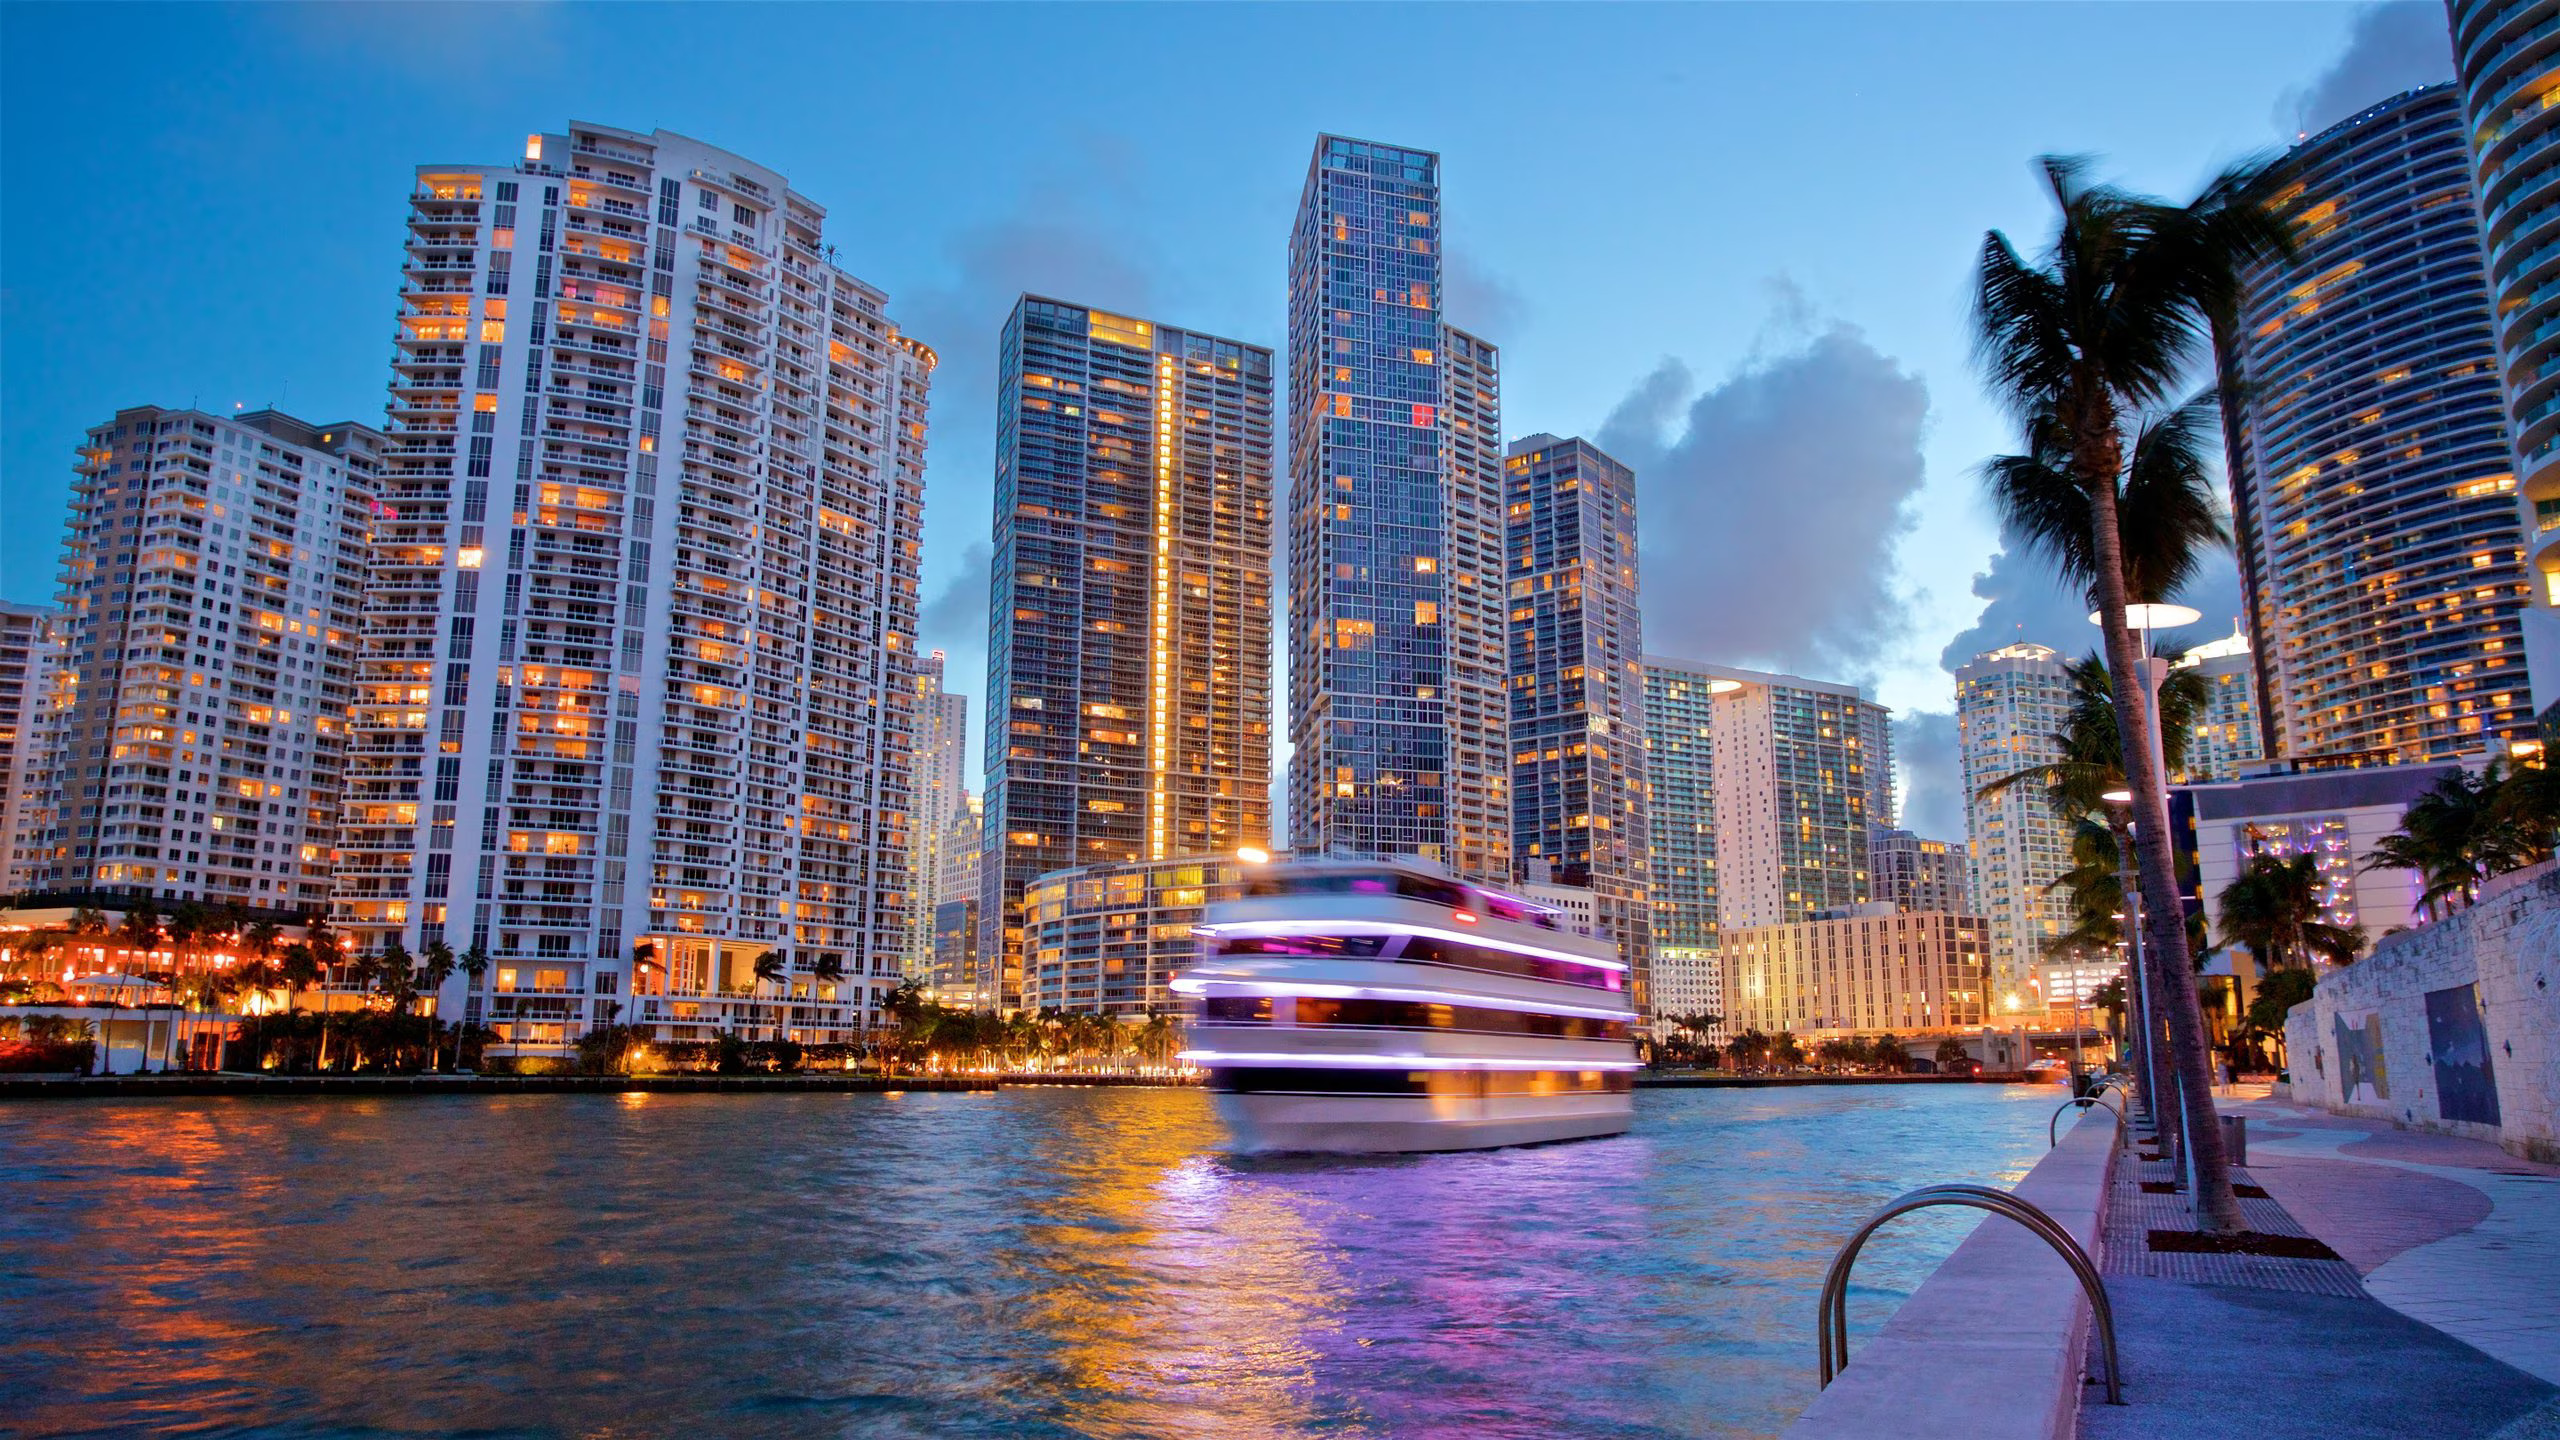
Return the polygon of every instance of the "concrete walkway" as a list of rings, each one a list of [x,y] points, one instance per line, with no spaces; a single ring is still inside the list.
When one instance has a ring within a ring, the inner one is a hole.
[[[2225,1111],[2251,1115],[2250,1167],[2234,1177],[2268,1192],[2241,1202],[2253,1231],[2318,1238],[2341,1256],[2336,1261],[2153,1252],[2149,1232],[2194,1228],[2185,1195],[2167,1192],[2171,1169],[2158,1161],[2122,1165],[2110,1203],[2105,1265],[2125,1368],[2128,1406],[2111,1408],[2087,1391],[2078,1433],[2101,1440],[2236,1434],[2263,1440],[2407,1437],[2560,1440],[2560,1392],[2541,1369],[2560,1302],[2560,1279],[2546,1267],[2560,1235],[2560,1183],[2484,1144],[2485,1155],[2408,1141],[2434,1141],[2234,1096]]]
[[[2560,1385],[2560,1168],[2523,1161],[2488,1143],[2409,1131],[2270,1101],[2233,1107],[2250,1118],[2251,1174],[2309,1230],[2355,1266],[2373,1298],[2546,1381]]]

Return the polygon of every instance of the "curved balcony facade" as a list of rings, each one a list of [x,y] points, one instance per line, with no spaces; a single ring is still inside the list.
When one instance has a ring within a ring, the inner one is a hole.
[[[2277,201],[2297,226],[2298,254],[2247,274],[2240,316],[2225,353],[2242,384],[2226,390],[2225,415],[2235,528],[2261,681],[2266,731],[2276,753],[2293,758],[2369,757],[2401,764],[2470,754],[2531,732],[2533,709],[2520,626],[2527,599],[2515,521],[2516,473],[2461,107],[2451,84],[2396,95],[2306,141],[2292,152],[2293,176]]]
[[[2460,104],[2467,127],[2498,329],[2498,357],[2515,449],[2513,500],[2522,537],[2522,576],[2527,594],[2519,611],[2524,648],[2534,680],[2534,700],[2547,728],[2560,724],[2560,579],[2560,0],[2450,0],[2448,11],[2452,25]]]

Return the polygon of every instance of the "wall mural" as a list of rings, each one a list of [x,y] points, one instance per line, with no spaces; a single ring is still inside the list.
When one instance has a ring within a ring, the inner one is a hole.
[[[2378,1103],[2389,1098],[2382,1016],[2376,1009],[2357,1012],[2338,1011],[2333,1017],[2333,1041],[2339,1060],[2339,1081],[2342,1103]]]
[[[2436,1080],[2440,1118],[2496,1126],[2501,1122],[2491,1057],[2479,1001],[2477,984],[2431,991],[2425,995],[2430,1054]]]

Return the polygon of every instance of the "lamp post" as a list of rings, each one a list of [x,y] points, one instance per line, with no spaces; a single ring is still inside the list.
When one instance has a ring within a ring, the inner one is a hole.
[[[2139,603],[2126,606],[2125,626],[2139,634],[2147,723],[2141,728],[2162,809],[2166,813],[2166,773],[2160,695],[2171,667],[2155,653],[2158,631],[2192,625],[2201,619],[2201,612],[2187,606],[2159,603]],[[2156,1086],[2160,1064],[2146,957],[2138,940],[2142,910],[2131,867],[2132,856],[2120,848],[2120,883],[2125,895],[2130,960],[2142,983],[2144,1039],[2148,1073],[2144,1078],[2147,1087]],[[2111,792],[2104,798],[2130,807],[2133,797],[2129,789]],[[2158,1133],[2168,1133],[2161,1109],[2155,1104],[2150,1106]],[[2184,1138],[2185,1103],[2183,1093],[2178,1095],[2179,1137]],[[2092,625],[2104,626],[2102,610],[2088,615]],[[2174,905],[2174,897],[2155,897],[2155,903]],[[2127,813],[2127,836],[2135,833],[2131,813]]]

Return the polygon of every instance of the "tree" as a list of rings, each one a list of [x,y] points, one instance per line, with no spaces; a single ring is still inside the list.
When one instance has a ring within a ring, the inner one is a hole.
[[[2283,1050],[2286,1018],[2294,1007],[2311,998],[2315,988],[2314,980],[2308,969],[2283,969],[2269,974],[2260,981],[2245,1018],[2253,1028],[2272,1037],[2279,1047],[2279,1064],[2290,1064]]]
[[[776,984],[778,995],[789,969],[789,958],[786,952],[778,948],[769,948],[758,954],[753,963],[753,974],[759,986],[765,983]],[[781,1033],[779,1004],[777,1006],[773,1033],[778,1038]]]
[[[2288,860],[2259,854],[2219,895],[2219,911],[2223,932],[2232,942],[2245,945],[2265,972],[2308,963],[2315,955],[2332,964],[2350,964],[2364,947],[2362,927],[2342,927],[2326,921],[2321,904],[2321,884],[2313,857],[2301,854]]]
[[[2479,775],[2457,768],[2407,807],[2399,827],[2376,845],[2366,858],[2363,870],[2394,868],[2416,872],[2423,884],[2419,910],[2433,921],[2471,904],[2485,879],[2531,862],[2547,852],[2549,836],[2536,830],[2535,813],[2546,778],[2538,769],[2521,785],[2494,759]]]
[[[135,901],[116,932],[116,941],[127,952],[126,968],[129,973],[147,974],[141,967],[159,950],[166,937],[159,913],[148,897]],[[139,1063],[141,1069],[149,1071],[151,1057],[147,1048]],[[150,1010],[156,1008],[156,1003],[146,1006],[145,1030],[148,1035]]]
[[[1770,1058],[1773,1065],[1792,1068],[1803,1065],[1805,1058],[1800,1042],[1793,1033],[1781,1031],[1772,1038],[1770,1048]]]
[[[2179,206],[2087,181],[2084,160],[2047,156],[2040,165],[2060,220],[2052,249],[2031,264],[1997,230],[1986,235],[1980,254],[1974,307],[1977,351],[1995,394],[2022,424],[2025,450],[1992,461],[1986,473],[2007,527],[2091,597],[2101,623],[2130,790],[2140,886],[2156,903],[2146,906],[2146,963],[2175,984],[2159,984],[2184,1110],[2199,1226],[2220,1233],[2243,1228],[2212,1103],[2209,1058],[2181,911],[2167,813],[2150,743],[2157,726],[2127,605],[2172,596],[2223,535],[2207,450],[2217,402],[2209,393],[2178,401],[2210,340],[2231,322],[2244,266],[2292,254],[2293,234],[2268,199],[2276,174],[2249,162],[2224,171],[2195,202]]]
[[[1756,1028],[1747,1028],[1728,1043],[1727,1053],[1736,1069],[1758,1068],[1766,1063],[1773,1047],[1772,1037]]]
[[[1954,1037],[1948,1037],[1940,1040],[1934,1052],[1934,1060],[1942,1071],[1965,1064],[1970,1056],[1963,1041]]]

